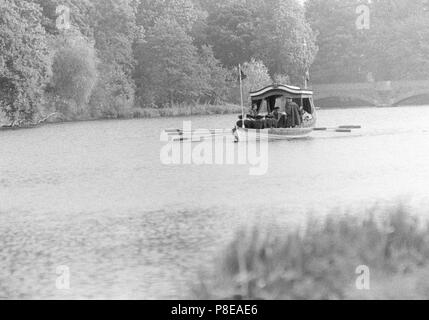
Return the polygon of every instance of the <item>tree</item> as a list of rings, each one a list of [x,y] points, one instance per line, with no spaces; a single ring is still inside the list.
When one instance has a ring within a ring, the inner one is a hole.
[[[396,0],[389,1],[385,0],[380,0],[372,4],[371,8],[372,14],[371,32],[367,36],[368,40],[367,53],[367,70],[373,73],[376,80],[382,81],[387,80],[396,80],[409,79],[413,80],[426,79],[429,75],[429,47],[427,41],[429,38],[429,22],[427,14],[424,11],[424,3],[417,0],[412,1]]]
[[[256,36],[254,12],[243,2],[228,2],[217,5],[213,11],[209,13],[206,24],[207,41],[213,48],[215,56],[225,65],[229,67],[235,67],[242,63],[251,59],[256,51],[252,44]]]
[[[256,36],[253,45],[257,49],[255,57],[264,61],[269,70],[271,75],[280,74],[287,74],[292,82],[299,85],[303,83],[303,79],[307,70],[309,69],[313,62],[318,49],[315,43],[316,37],[310,26],[306,21],[304,7],[296,0],[267,0],[263,2],[256,1],[255,9],[260,15],[260,22],[256,29]]]
[[[356,9],[358,4],[353,0],[309,0],[306,4],[306,11],[307,19],[312,27],[318,34],[318,38],[317,43],[319,47],[319,51],[311,70],[312,76],[314,82],[352,82],[363,81],[366,77],[367,71],[365,57],[367,51],[368,39],[365,32],[356,28]]]
[[[135,63],[133,52],[133,46],[134,40],[143,38],[142,29],[136,27],[136,22],[135,11],[130,0],[92,0],[94,11],[92,15],[92,27],[94,31],[95,46],[99,53],[100,60],[110,64],[114,63],[118,64],[128,76],[131,76]]]
[[[245,99],[248,100],[250,99],[249,93],[253,91],[258,90],[262,88],[272,84],[272,80],[269,74],[269,71],[262,61],[254,59],[251,59],[251,61],[244,63],[242,67],[242,70],[246,78],[243,81],[243,91],[245,95]]]
[[[288,74],[292,81],[296,83],[301,83],[305,73],[312,63],[317,51],[315,44],[315,35],[305,20],[304,7],[296,0],[267,0],[263,1],[251,0],[230,0],[213,7],[206,4],[210,10],[207,19],[206,38],[209,44],[213,46],[215,55],[224,65],[232,67],[254,58],[261,60],[266,64],[271,75],[278,74]]]
[[[154,103],[161,105],[169,103],[190,101],[198,98],[205,85],[202,80],[201,74],[202,74],[197,50],[192,42],[192,38],[186,34],[186,32],[175,20],[168,17],[161,17],[156,22],[153,28],[148,30],[146,40],[144,44],[140,46],[138,53],[139,64],[138,79],[140,89],[140,93],[146,100],[143,104]]]
[[[60,5],[69,8],[69,16],[71,25],[78,29],[82,35],[89,38],[93,38],[93,32],[91,24],[93,21],[90,16],[94,11],[93,0],[30,0],[33,2],[39,4],[42,9],[43,17],[42,24],[48,34],[55,35],[61,34],[61,30],[58,29],[57,24],[58,15],[57,9]]]
[[[54,42],[60,42],[62,37],[73,36],[76,28],[89,42],[93,42],[99,62],[98,67],[99,78],[93,96],[90,100],[91,113],[101,116],[114,114],[119,115],[116,111],[122,108],[121,115],[134,106],[134,96],[135,86],[133,78],[135,63],[133,48],[134,42],[143,38],[143,29],[137,27],[135,17],[138,1],[132,0],[34,0],[41,4],[45,16],[44,25],[47,31],[54,36],[53,47],[57,46]],[[64,5],[70,9],[71,30],[58,30],[56,23],[58,17],[56,9],[60,5]],[[122,106],[117,106],[119,100]],[[105,112],[101,111],[104,107]]]
[[[97,59],[95,50],[92,43],[78,33],[74,36],[69,35],[63,38],[56,51],[53,62],[52,71],[53,73],[50,87],[54,97],[54,101],[60,106],[64,107],[60,110],[56,109],[68,117],[73,117],[83,113],[91,95],[94,87],[97,82]]]
[[[143,26],[146,30],[154,27],[158,18],[161,17],[169,17],[173,19],[188,33],[192,28],[194,23],[201,18],[202,12],[196,8],[192,0],[140,0],[137,12],[137,21],[138,25]]]
[[[370,21],[369,30],[358,30],[355,23],[358,17],[356,13],[357,3],[353,0],[307,0],[306,5],[307,18],[314,30],[319,34],[317,43],[320,49],[312,68],[313,79],[317,82],[353,82],[366,81],[370,73],[376,81],[426,78],[429,74],[429,64],[427,41],[429,29],[429,25],[422,1],[418,0],[378,0],[368,4],[370,11]]]
[[[42,17],[40,7],[36,4],[20,0],[0,0],[0,109],[10,121],[32,121],[43,98],[43,91],[50,74],[50,58],[45,31],[41,25]]]
[[[135,90],[134,83],[130,83],[123,70],[116,64],[101,64],[98,69],[99,76],[97,85],[94,89],[89,104],[89,113],[92,118],[120,118],[131,117],[135,99]]]
[[[212,47],[203,45],[201,49],[199,55],[199,62],[202,70],[201,77],[203,79],[202,84],[205,84],[202,97],[203,98],[212,103],[219,103],[227,98],[230,88],[234,80],[233,77],[232,72],[222,66],[219,60],[215,58],[213,52]]]
[[[98,66],[98,70],[99,78],[90,101],[90,112],[92,116],[99,117],[121,117],[130,113],[130,109],[134,106],[135,96],[135,85],[133,77],[135,67],[135,63],[133,48],[134,42],[143,38],[143,30],[137,27],[135,15],[137,4],[135,0],[87,0],[90,4],[90,9],[87,14],[97,53],[100,62]]]

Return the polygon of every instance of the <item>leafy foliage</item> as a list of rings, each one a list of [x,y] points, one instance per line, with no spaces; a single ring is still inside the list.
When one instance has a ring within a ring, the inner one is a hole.
[[[382,213],[382,217],[376,219],[374,215],[380,212],[375,208],[365,213],[365,219],[349,215],[330,216],[322,221],[311,220],[302,230],[288,228],[284,230],[270,225],[265,227],[259,226],[240,232],[223,253],[221,261],[214,269],[214,273],[209,272],[194,291],[197,298],[210,299],[347,299],[357,296],[355,271],[357,266],[369,266],[372,275],[379,274],[386,278],[382,286],[387,287],[394,277],[404,277],[413,273],[419,274],[421,268],[427,268],[429,261],[429,238],[428,227],[411,215],[403,207],[399,207]],[[404,297],[404,292],[400,289],[388,295],[397,298]],[[375,277],[371,277],[371,290],[375,282]],[[382,299],[387,296],[372,297]],[[423,296],[427,298],[427,290]]]
[[[127,76],[121,68],[114,64],[110,65],[104,64],[98,68],[99,75],[98,84],[94,89],[89,104],[89,113],[92,118],[118,118],[131,117],[133,111],[135,95],[135,89],[133,83],[130,83]]]
[[[356,30],[356,0],[307,0],[304,7],[299,0],[226,0],[219,2],[201,0],[0,0],[0,108],[10,121],[30,121],[36,114],[43,113],[46,105],[55,110],[66,110],[75,104],[70,114],[79,114],[83,117],[128,117],[135,113],[135,107],[158,107],[202,102],[215,104],[227,101],[237,103],[238,88],[234,73],[238,65],[246,63],[250,76],[245,82],[245,92],[274,81],[302,86],[306,71],[311,68],[312,82],[351,82],[373,80],[426,79],[429,75],[429,27],[423,0],[381,0],[370,2],[370,30]],[[57,24],[59,4],[70,8],[71,30],[58,30]],[[87,76],[80,75],[73,78],[68,70],[73,64],[86,66]],[[81,38],[80,45],[71,45],[76,37]],[[96,60],[97,72],[92,71]],[[56,84],[46,88],[45,83]]]
[[[81,34],[92,39],[93,35],[93,31],[91,25],[92,21],[91,14],[94,10],[93,4],[93,0],[27,0],[38,4],[42,9],[43,17],[42,24],[48,34],[54,35],[58,35],[62,32],[57,28],[56,24],[58,16],[57,13],[57,9],[60,5],[68,7],[70,10],[70,21],[73,26],[78,29]]]
[[[137,24],[147,29],[154,27],[159,17],[169,17],[175,20],[183,28],[188,32],[192,29],[194,23],[199,19],[202,14],[194,5],[194,3],[190,0],[140,0],[139,2],[137,14]]]
[[[213,45],[215,54],[225,65],[232,67],[254,58],[264,61],[272,75],[279,73],[288,75],[297,84],[301,83],[303,76],[312,63],[317,52],[315,44],[315,36],[305,20],[304,8],[295,0],[280,1],[276,0],[255,1],[251,0],[245,2],[241,1],[228,1],[211,8],[207,21],[207,40]]]
[[[272,80],[269,74],[268,68],[264,64],[262,61],[253,59],[249,62],[245,63],[242,67],[243,72],[246,77],[243,81],[243,90],[245,94],[245,98],[247,101],[250,97],[248,94],[249,92],[254,91],[269,85],[272,84]]]
[[[208,42],[213,45],[215,56],[222,61],[222,63],[230,67],[235,67],[242,63],[251,59],[256,51],[252,44],[256,34],[253,13],[245,3],[237,1],[229,3],[219,4],[214,11],[210,13],[207,19],[207,26],[206,30]]]
[[[203,94],[202,98],[207,101],[214,104],[219,103],[227,99],[229,92],[230,87],[235,80],[232,72],[225,68],[221,65],[219,60],[215,58],[213,52],[212,47],[208,46],[202,46],[199,55],[200,56],[199,61],[202,71],[201,75],[203,79],[204,86],[202,94]]]
[[[140,91],[156,104],[164,104],[176,102],[191,101],[197,98],[202,90],[204,90],[204,83],[202,83],[202,72],[197,49],[192,43],[192,39],[186,32],[184,28],[180,26],[178,22],[170,17],[160,17],[156,22],[153,28],[148,30],[145,44],[141,46],[138,57],[140,70]]]
[[[39,7],[31,2],[19,0],[0,0],[0,109],[10,121],[14,122],[19,120],[28,121],[32,121],[35,115],[38,111],[38,105],[41,101],[43,97],[43,89],[48,80],[50,72],[50,57],[45,33],[41,25],[42,14]]]
[[[134,57],[133,46],[135,41],[143,39],[143,30],[137,27],[135,15],[136,4],[130,0],[91,0],[94,8],[92,16],[92,22],[96,48],[101,62],[99,69],[100,76],[95,93],[91,100],[91,111],[93,115],[100,115],[112,117],[119,117],[126,116],[134,106],[135,96],[135,85],[133,75],[136,64]]]
[[[390,80],[412,79],[416,80],[427,78],[429,71],[428,47],[426,41],[429,30],[429,23],[423,6],[423,2],[419,0],[410,1],[402,0],[384,0],[374,1],[369,5],[370,13],[370,30],[357,30],[356,25],[357,16],[356,11],[357,3],[353,0],[308,0],[306,4],[307,18],[313,29],[319,34],[317,43],[320,49],[312,68],[313,79],[317,82],[350,82],[365,81],[369,78],[373,78],[377,81]]]
[[[92,44],[83,37],[79,35],[65,37],[55,54],[52,69],[53,73],[52,77],[51,86],[52,92],[56,98],[62,100],[68,108],[59,110],[65,115],[70,115],[74,116],[83,112],[81,108],[88,104],[92,91],[97,81],[97,60],[95,50]]]

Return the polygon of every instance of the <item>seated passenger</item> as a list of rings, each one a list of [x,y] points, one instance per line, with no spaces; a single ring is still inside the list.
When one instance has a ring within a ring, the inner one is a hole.
[[[247,117],[249,118],[246,118],[244,122],[245,126],[245,128],[252,129],[254,129],[255,125],[255,119],[253,118]]]
[[[277,126],[277,121],[274,116],[273,114],[270,114],[265,117],[265,128],[271,129],[272,128],[276,128]]]
[[[313,120],[313,116],[309,113],[304,110],[302,112],[302,118],[303,122],[311,122],[309,121]]]
[[[254,117],[250,115],[246,115],[244,121],[244,127],[246,128],[250,128],[250,129],[254,128],[255,125],[254,124],[255,121]],[[237,126],[238,127],[243,128],[243,116],[241,115],[238,117],[239,119],[236,124]]]
[[[263,116],[258,115],[258,116],[254,117],[256,118],[254,122],[254,129],[258,129],[260,130],[265,129],[265,120]]]
[[[279,113],[280,108],[279,107],[275,107],[273,112],[273,116],[276,122],[275,128],[285,128],[286,126],[286,115],[284,114]]]
[[[272,114],[274,118],[278,121],[279,120],[281,116],[279,112],[280,108],[279,107],[275,107],[273,110]]]
[[[250,110],[249,114],[251,117],[255,117],[259,115],[258,114],[257,107],[254,105],[253,105]]]

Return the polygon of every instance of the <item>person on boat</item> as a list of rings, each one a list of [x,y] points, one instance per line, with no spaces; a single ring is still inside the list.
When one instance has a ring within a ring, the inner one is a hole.
[[[252,105],[252,106],[249,112],[250,117],[254,117],[258,116],[258,112],[257,107],[256,105]]]
[[[313,116],[309,113],[303,108],[302,107],[301,114],[302,122],[304,123],[309,122],[313,120]]]
[[[288,128],[292,128],[300,126],[302,123],[301,115],[299,106],[294,102],[291,100],[287,100],[285,108],[287,117],[286,126]]]
[[[277,121],[279,120],[276,120],[275,116],[271,113],[272,114],[268,114],[265,118],[265,128],[271,129],[272,128],[276,128],[277,126]]]
[[[247,114],[243,120],[243,116],[241,115],[239,115],[239,119],[236,124],[238,128],[239,127],[241,128],[243,127],[243,123],[244,121],[244,127],[249,129],[253,129],[255,126],[255,117],[250,114]]]
[[[275,107],[273,111],[273,116],[276,122],[274,127],[277,128],[285,128],[286,126],[287,118],[286,114],[282,114],[278,111],[280,111],[280,107]]]
[[[254,125],[254,129],[259,129],[259,130],[267,128],[266,127],[265,117],[261,115],[259,115],[255,117]]]
[[[245,127],[245,128],[252,129],[255,127],[255,117],[249,114],[250,115],[247,115],[244,121]]]

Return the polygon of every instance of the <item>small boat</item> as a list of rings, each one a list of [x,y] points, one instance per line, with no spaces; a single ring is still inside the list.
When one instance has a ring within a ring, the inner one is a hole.
[[[315,129],[317,118],[316,110],[313,99],[313,92],[309,90],[293,86],[275,84],[250,93],[253,115],[241,116],[235,128],[233,129],[236,141],[257,140],[284,140],[302,138],[309,136]],[[278,118],[274,123],[272,120],[273,111],[281,109],[285,110],[276,114]]]
[[[240,119],[232,130],[233,136],[236,142],[245,141],[276,140],[286,140],[306,138],[314,132],[326,131],[337,133],[350,133],[356,129],[361,129],[361,125],[341,125],[333,127],[316,127],[317,117],[317,109],[314,104],[313,95],[313,91],[293,86],[277,84],[273,84],[260,90],[250,93],[252,105],[251,114],[245,115],[244,108]],[[231,135],[231,129],[211,129],[202,131],[186,129],[168,129],[163,131],[163,135],[167,140],[178,141],[191,141]]]

